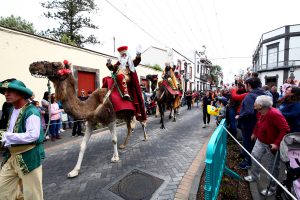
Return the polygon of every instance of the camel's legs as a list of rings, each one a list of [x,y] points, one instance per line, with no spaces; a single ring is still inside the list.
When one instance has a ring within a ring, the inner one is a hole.
[[[171,103],[170,107],[170,111],[169,118],[170,120],[173,116],[172,115],[173,109],[173,105]]]
[[[144,141],[147,141],[148,137],[149,138],[146,132],[146,122],[140,122],[143,129],[144,135]]]
[[[120,149],[124,149],[126,146],[128,142],[129,137],[131,136],[132,130],[131,124],[131,120],[128,120],[127,123],[127,132],[128,130],[127,135],[125,139],[124,143],[119,146]]]
[[[174,108],[173,121],[174,122],[176,122],[176,118],[177,108]]]
[[[112,159],[111,157],[111,162],[118,162],[119,160],[118,149],[117,144],[117,140],[116,125],[116,121],[112,122],[108,125],[108,126],[112,136],[112,140],[114,152]]]
[[[76,177],[78,174],[80,170],[83,158],[87,145],[88,142],[90,138],[93,127],[93,124],[91,122],[87,122],[86,130],[81,144],[80,149],[78,160],[75,167],[74,168],[70,173],[69,171],[68,177],[71,178]]]
[[[164,122],[164,112],[162,103],[157,104],[159,105],[159,110],[161,118],[161,127],[159,128],[164,129],[165,129]]]

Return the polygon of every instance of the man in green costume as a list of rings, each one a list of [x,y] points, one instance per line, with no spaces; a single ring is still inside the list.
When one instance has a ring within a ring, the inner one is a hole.
[[[0,172],[0,200],[14,200],[18,199],[31,200],[43,200],[42,175],[42,159],[44,159],[44,149],[42,143],[44,137],[39,110],[33,105],[29,103],[28,99],[32,96],[32,91],[25,86],[23,82],[15,79],[8,79],[0,83],[0,93],[4,95],[6,99],[6,102],[13,104],[6,130],[0,130],[0,142],[1,148],[4,152],[3,157],[4,157]]]

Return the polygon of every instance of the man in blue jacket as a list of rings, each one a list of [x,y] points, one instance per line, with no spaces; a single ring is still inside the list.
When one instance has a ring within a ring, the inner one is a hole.
[[[255,77],[246,80],[246,90],[249,92],[242,102],[241,110],[240,111],[239,120],[241,124],[242,135],[243,141],[243,145],[247,150],[250,154],[254,145],[255,141],[251,141],[251,136],[253,132],[254,128],[256,124],[256,112],[254,109],[254,103],[257,97],[261,95],[265,95],[264,91],[260,88],[261,82],[259,78]],[[244,160],[238,165],[242,169],[247,169],[251,167],[251,157],[243,151],[244,156]]]

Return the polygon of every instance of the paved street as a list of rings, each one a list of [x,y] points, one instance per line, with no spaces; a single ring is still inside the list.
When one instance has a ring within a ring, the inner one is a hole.
[[[159,195],[158,199],[173,199],[177,188],[182,178],[189,167],[205,141],[213,129],[213,124],[210,128],[202,129],[202,113],[200,109],[194,109],[188,112],[184,106],[177,118],[176,124],[166,118],[166,130],[159,129],[159,119],[154,117],[150,118],[147,129],[150,139],[147,143],[142,141],[143,137],[141,126],[138,125],[131,138],[126,150],[119,151],[121,161],[118,163],[111,163],[110,160],[113,153],[109,131],[105,131],[92,135],[82,165],[81,172],[78,177],[71,179],[67,179],[68,172],[72,170],[77,160],[81,139],[71,140],[64,144],[59,144],[55,146],[51,146],[46,148],[47,156],[43,164],[44,174],[43,178],[44,194],[46,200],[65,200],[69,199],[76,200],[115,199],[111,192],[107,190],[108,186],[133,169],[137,168],[163,178],[165,181],[164,187]],[[125,136],[126,128],[123,126],[117,128],[118,137],[119,141],[123,141]]]

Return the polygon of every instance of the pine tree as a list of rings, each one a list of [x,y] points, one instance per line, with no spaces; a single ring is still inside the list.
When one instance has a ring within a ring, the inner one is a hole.
[[[20,17],[16,17],[12,15],[11,16],[4,18],[5,17],[0,17],[0,25],[4,27],[15,29],[17,30],[26,32],[34,34],[36,32],[33,26],[33,24],[25,20]]]
[[[82,32],[84,28],[97,29],[99,28],[91,22],[91,18],[87,15],[97,11],[97,6],[94,2],[94,0],[52,0],[40,4],[48,11],[44,13],[45,17],[56,20],[60,24],[59,28],[53,28],[52,30],[48,29],[48,30],[42,32],[42,35],[64,42],[67,41],[66,43],[71,44],[82,47],[86,44],[95,44],[100,43],[94,35],[84,36]]]

